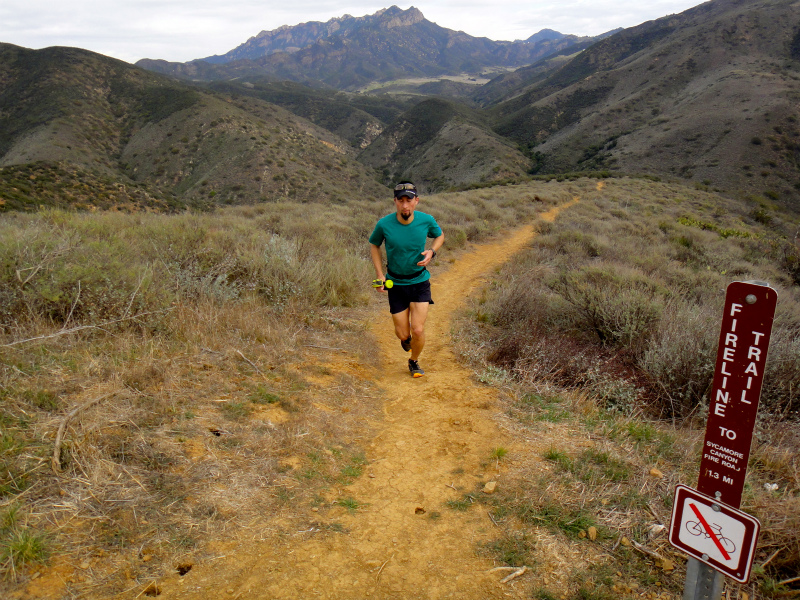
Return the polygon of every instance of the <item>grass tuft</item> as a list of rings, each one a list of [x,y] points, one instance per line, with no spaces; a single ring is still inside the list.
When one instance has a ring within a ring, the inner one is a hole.
[[[339,498],[341,499],[336,500],[336,504],[345,508],[351,513],[354,513],[363,508],[367,505],[351,497]]]
[[[46,562],[52,552],[52,544],[49,536],[41,531],[37,531],[23,521],[19,508],[11,505],[0,517],[0,572],[4,577],[14,580],[19,576],[21,570],[30,565]]]

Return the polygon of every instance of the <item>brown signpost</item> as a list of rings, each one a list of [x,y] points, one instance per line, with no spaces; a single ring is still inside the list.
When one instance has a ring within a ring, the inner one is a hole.
[[[703,446],[697,490],[737,509],[740,507],[761,389],[777,299],[777,292],[768,286],[747,282],[734,282],[728,286],[721,328],[718,353],[709,404],[709,414]]]
[[[758,521],[736,509],[740,507],[777,300],[777,292],[763,282],[733,282],[727,289],[712,387],[697,490],[681,486],[677,487],[670,529],[670,543],[689,554],[683,600],[720,600],[726,575],[743,582],[748,581],[759,530]]]

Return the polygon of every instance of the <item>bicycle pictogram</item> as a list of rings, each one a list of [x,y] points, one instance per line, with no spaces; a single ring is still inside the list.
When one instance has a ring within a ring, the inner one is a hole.
[[[758,520],[718,500],[686,486],[678,485],[676,489],[669,538],[672,545],[716,570],[741,583],[748,582],[760,528]]]
[[[722,527],[715,523],[711,523],[710,525],[714,535],[726,552],[732,554],[736,552],[736,546],[734,542],[721,534]],[[699,522],[688,520],[685,524],[686,529],[691,535],[696,536],[704,535],[706,539],[711,538],[711,536],[704,526]]]

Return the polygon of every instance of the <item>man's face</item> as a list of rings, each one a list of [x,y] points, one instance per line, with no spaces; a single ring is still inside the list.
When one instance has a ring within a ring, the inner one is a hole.
[[[408,220],[412,215],[419,201],[418,197],[411,198],[407,196],[403,196],[394,200],[398,213],[404,220]]]

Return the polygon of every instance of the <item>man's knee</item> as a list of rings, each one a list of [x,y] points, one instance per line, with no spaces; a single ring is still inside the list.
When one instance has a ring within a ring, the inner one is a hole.
[[[412,325],[411,329],[411,333],[413,337],[421,338],[424,334],[424,324],[420,325]]]

